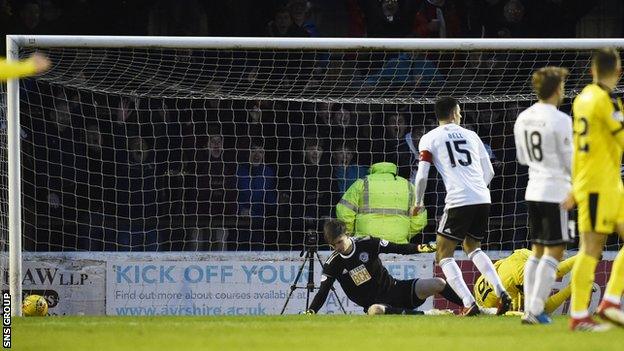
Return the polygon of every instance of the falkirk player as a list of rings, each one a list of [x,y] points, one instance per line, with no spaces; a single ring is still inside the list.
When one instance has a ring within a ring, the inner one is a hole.
[[[372,237],[360,237],[356,238],[347,236],[345,224],[339,220],[329,220],[324,227],[324,238],[335,250],[328,258],[324,264],[320,288],[306,313],[311,314],[317,313],[324,303],[332,285],[337,280],[350,300],[363,307],[365,312],[369,314],[423,314],[423,312],[413,310],[425,302],[426,298],[435,294],[440,294],[450,301],[456,304],[461,304],[461,300],[446,283],[442,278],[399,280],[393,278],[382,264],[378,257],[380,253],[413,254],[427,252],[434,252],[435,248],[428,245],[404,244],[397,244]]]
[[[525,266],[527,261],[532,256],[532,252],[526,248],[514,251],[510,256],[497,261],[494,265],[503,285],[513,299],[511,310],[518,311],[522,309],[522,301],[525,297],[523,286],[526,281],[526,277]],[[487,308],[496,308],[498,301],[498,297],[491,286],[482,274],[476,281],[474,287],[474,292],[477,303],[482,307]],[[571,289],[569,285],[545,299],[543,310],[547,313],[551,313],[554,311],[570,297]],[[556,278],[559,279],[566,275],[572,269],[576,256],[572,256],[558,264],[556,272]]]
[[[448,283],[462,299],[464,307],[462,315],[471,316],[479,314],[480,310],[463,278],[462,273],[453,256],[457,243],[462,243],[463,248],[477,268],[493,286],[500,302],[497,314],[502,315],[510,309],[511,298],[505,290],[490,258],[479,248],[486,233],[491,199],[488,185],[493,177],[494,173],[490,158],[483,143],[475,132],[463,128],[459,125],[461,120],[460,107],[454,98],[447,97],[436,100],[435,111],[439,126],[423,136],[419,142],[420,160],[416,177],[416,205],[413,211],[419,212],[423,205],[423,201],[430,165],[434,164],[443,179],[446,189],[445,209],[437,231],[437,248],[436,259],[442,270]]]
[[[622,112],[622,102],[613,92],[621,76],[621,65],[619,53],[615,49],[607,48],[594,52],[591,63],[593,83],[586,86],[573,102],[574,128],[574,144],[572,168],[572,192],[562,206],[572,208],[576,202],[578,209],[578,223],[581,240],[578,256],[572,271],[572,288],[570,329],[575,330],[600,331],[607,329],[607,325],[598,323],[590,317],[588,309],[590,293],[596,268],[608,235],[616,231],[624,240],[624,188],[620,174],[620,170],[624,146],[624,116]],[[620,303],[624,289],[624,247],[615,258],[605,293],[596,312],[600,317],[617,325],[624,326],[624,314]]]
[[[525,198],[527,203],[533,254],[527,259],[524,269],[524,291],[525,303],[522,324],[547,324],[552,322],[544,307],[556,278],[558,262],[563,258],[566,243],[573,241],[568,229],[568,212],[560,207],[561,202],[565,199],[571,188],[572,128],[572,121],[570,116],[557,109],[564,97],[564,80],[568,73],[567,69],[558,67],[543,67],[532,74],[532,84],[539,101],[520,113],[515,123],[514,131],[518,162],[529,167],[529,179],[526,189]]]
[[[39,53],[35,53],[29,58],[25,60],[14,62],[9,62],[5,60],[0,60],[0,80],[3,81],[7,79],[17,78],[30,76],[44,72],[48,70],[50,66],[50,62],[47,57]]]

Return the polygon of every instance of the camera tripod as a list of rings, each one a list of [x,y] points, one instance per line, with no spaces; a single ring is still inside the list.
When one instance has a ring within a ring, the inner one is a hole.
[[[304,247],[299,256],[303,257],[303,261],[293,282],[290,287],[290,291],[281,310],[280,315],[284,314],[286,308],[293,293],[297,289],[307,289],[306,298],[306,305],[305,310],[308,310],[310,301],[310,295],[316,288],[314,280],[314,258],[316,257],[322,268],[323,264],[317,250],[317,245],[316,241],[306,239]],[[303,286],[298,286],[297,283],[301,276],[306,263],[308,264],[309,268],[307,285]],[[335,295],[339,305],[344,314],[348,314],[345,309],[333,286],[332,285],[331,290]]]

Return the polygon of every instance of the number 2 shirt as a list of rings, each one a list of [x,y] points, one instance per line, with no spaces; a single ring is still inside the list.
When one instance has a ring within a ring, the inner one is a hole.
[[[491,203],[490,191],[487,186],[494,172],[489,156],[483,143],[476,133],[453,123],[449,123],[433,129],[422,137],[419,144],[421,159],[432,163],[443,178],[446,190],[445,209],[460,207],[470,205]]]

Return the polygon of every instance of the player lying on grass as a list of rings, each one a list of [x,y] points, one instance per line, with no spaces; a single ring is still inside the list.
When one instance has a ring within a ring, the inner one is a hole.
[[[523,289],[524,279],[524,271],[526,262],[532,254],[531,250],[525,249],[515,250],[510,256],[497,261],[494,265],[505,289],[512,296],[512,311],[519,311],[523,305],[524,293]],[[487,308],[496,308],[499,299],[490,283],[481,275],[476,281],[474,287],[474,292],[477,303],[482,307]],[[569,298],[571,293],[570,285],[552,295],[545,301],[544,312],[551,313],[555,310]],[[556,274],[557,280],[568,273],[572,269],[576,256],[573,256],[559,263]]]
[[[320,288],[306,313],[312,314],[317,313],[324,303],[333,284],[337,280],[350,300],[363,307],[366,314],[423,314],[423,312],[414,310],[425,302],[428,297],[437,294],[458,305],[462,306],[462,301],[448,284],[441,278],[398,280],[394,279],[382,264],[379,257],[380,253],[408,254],[427,253],[435,252],[435,247],[431,245],[397,244],[373,237],[365,237],[355,238],[347,236],[345,224],[339,220],[329,220],[324,227],[324,238],[335,250],[328,258],[324,264]]]

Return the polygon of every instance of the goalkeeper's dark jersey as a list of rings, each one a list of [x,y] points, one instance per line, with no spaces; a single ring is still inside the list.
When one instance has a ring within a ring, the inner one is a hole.
[[[343,255],[335,251],[329,257],[323,267],[323,275],[320,289],[309,308],[317,312],[321,308],[334,281],[337,280],[350,300],[365,308],[375,303],[391,289],[395,280],[382,264],[379,258],[379,253],[413,254],[418,252],[418,246],[413,244],[396,244],[372,237],[353,238],[353,251],[348,255]]]

